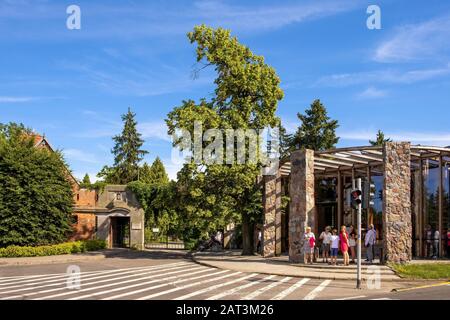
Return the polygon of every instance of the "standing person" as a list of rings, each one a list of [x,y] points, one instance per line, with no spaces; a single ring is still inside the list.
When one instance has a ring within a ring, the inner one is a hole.
[[[450,228],[447,232],[447,257],[450,258]]]
[[[434,240],[433,243],[433,258],[436,259],[439,257],[440,237],[440,232],[436,229],[433,235]]]
[[[432,256],[433,252],[433,234],[431,225],[427,225],[426,228],[425,232],[426,246],[426,252],[425,256],[429,258]]]
[[[350,251],[351,253],[352,263],[355,264],[356,250],[356,246],[357,234],[353,226],[354,225],[350,226],[349,243]]]
[[[219,229],[216,234],[216,237],[215,237],[217,241],[221,246],[222,244],[223,236],[221,231]]]
[[[332,234],[330,237],[331,255],[330,264],[336,266],[337,264],[337,258],[339,247],[339,237],[337,234],[337,230],[335,229],[333,229]]]
[[[349,246],[349,238],[348,234],[346,230],[346,226],[344,224],[341,228],[341,231],[339,236],[341,251],[343,255],[344,263],[345,267],[349,265],[349,256],[348,252]]]
[[[311,227],[307,227],[304,236],[304,263],[307,264],[313,264],[314,251],[315,247],[315,237],[314,233],[311,232]]]
[[[328,263],[328,261],[330,250],[331,235],[332,235],[330,231],[331,229],[331,227],[327,226],[323,232],[321,234],[319,238],[322,242],[321,248],[322,250],[323,263]]]
[[[257,253],[260,254],[261,254],[262,237],[262,233],[261,229],[258,228],[257,230],[258,232],[258,236],[257,240],[258,238],[257,245]]]
[[[365,246],[367,249],[367,260],[369,263],[373,263],[373,257],[374,259],[373,251],[373,247],[375,243],[376,239],[376,235],[375,233],[373,224],[371,224],[370,223],[368,232],[366,233],[365,240]]]

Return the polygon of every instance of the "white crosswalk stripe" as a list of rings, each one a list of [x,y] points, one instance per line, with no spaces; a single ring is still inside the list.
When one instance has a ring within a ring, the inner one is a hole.
[[[89,291],[96,290],[104,288],[123,284],[133,282],[139,281],[144,279],[148,279],[153,277],[157,277],[174,274],[191,271],[193,270],[197,270],[202,267],[197,267],[192,268],[180,270],[169,272],[165,272],[161,274],[156,275],[152,275],[135,279],[128,280],[117,282],[109,283],[105,285],[103,285],[76,290],[75,292],[65,292],[48,296],[40,297],[34,300],[36,300],[49,299],[64,296],[69,295],[76,293]],[[101,282],[106,282],[104,281],[99,281],[95,282],[91,282],[89,285],[91,284],[95,284]],[[175,275],[174,277],[170,277],[170,279],[176,278]],[[127,277],[121,277],[122,279],[125,278],[129,278]],[[117,278],[115,279],[119,279],[121,278]],[[83,285],[86,286],[87,284]]]
[[[201,294],[215,290],[224,286],[227,286],[249,278],[254,277],[258,274],[254,273],[253,273],[252,274],[227,282],[223,283],[213,286],[202,289],[183,296],[176,298],[172,300],[186,300],[192,297],[197,296]]]
[[[160,288],[161,287],[172,285],[176,285],[180,283],[201,279],[206,277],[210,277],[214,275],[217,275],[222,274],[228,272],[228,270],[224,270],[213,273],[210,273],[205,275],[183,279],[172,282],[170,282],[166,284],[162,284],[154,286],[148,287],[142,289],[129,292],[125,292],[125,293],[114,296],[110,296],[102,300],[112,300],[125,297],[126,296],[133,295],[144,292]],[[211,281],[216,279],[211,279],[207,281]],[[211,270],[205,270],[209,272]],[[190,275],[194,274],[195,273],[191,273]],[[145,284],[147,283],[142,283]]]
[[[325,280],[317,287],[313,290],[306,296],[305,296],[304,300],[314,300],[320,292],[322,292],[325,288],[327,286],[331,283],[331,280]]]
[[[266,281],[271,279],[275,277],[275,275],[271,275],[262,279],[251,282],[241,286],[239,286],[224,292],[213,296],[206,299],[207,300],[218,300],[222,298],[236,293],[239,291],[250,287],[261,283],[262,281]]]
[[[241,272],[234,272],[236,273],[229,274],[219,277],[202,281],[197,283],[193,283],[179,287],[174,288],[172,289],[157,293],[143,297],[138,298],[137,300],[148,300],[162,295],[166,295],[177,291],[183,290],[188,288],[213,282],[226,278],[237,275],[243,273]]]
[[[306,278],[298,278],[278,276],[218,269],[204,266],[188,261],[169,263],[170,262],[157,265],[89,271],[76,274],[57,273],[32,275],[25,276],[21,275],[0,278],[0,300],[25,299],[41,300],[54,299],[76,300],[89,299],[110,300],[125,299],[140,300],[161,299],[182,300],[195,299],[216,300],[231,299],[252,300],[260,298],[276,300],[289,299],[302,299],[309,300],[316,299],[322,291],[326,290],[332,280],[319,281]],[[79,290],[71,289],[67,286],[67,280],[76,275],[80,275],[81,285]],[[362,296],[342,298],[341,300],[363,298]]]
[[[305,278],[300,280],[290,287],[285,290],[281,292],[273,298],[270,300],[281,300],[283,299],[305,284],[307,282],[311,279],[308,278]]]
[[[289,277],[286,277],[281,280],[276,282],[274,282],[264,287],[259,289],[244,297],[240,300],[252,300],[264,293],[280,285],[285,282],[289,281],[289,280],[293,278]]]
[[[64,276],[49,280],[39,281],[33,280],[33,282],[27,283],[23,283],[16,285],[7,287],[0,286],[0,290],[10,289],[17,288],[17,287],[22,289],[11,290],[7,291],[0,291],[0,294],[15,292],[30,290],[46,287],[55,286],[61,285],[61,280],[64,284],[69,277],[73,277],[79,275],[81,280],[98,279],[109,277],[115,274],[134,274],[136,273],[141,274],[146,271],[152,271],[169,270],[183,268],[186,264],[178,265],[166,267],[147,267],[125,271],[120,271],[114,270],[108,271],[104,271],[93,274],[89,274],[88,272],[79,274],[77,273],[69,274],[65,274]],[[24,286],[33,286],[37,284],[43,284],[46,283],[52,283],[35,287],[24,288]]]

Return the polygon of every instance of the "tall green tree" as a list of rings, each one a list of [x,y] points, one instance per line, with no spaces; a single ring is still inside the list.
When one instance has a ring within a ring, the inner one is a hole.
[[[128,108],[128,112],[121,117],[124,124],[121,134],[113,137],[115,144],[112,150],[115,159],[112,167],[105,166],[98,175],[99,177],[104,178],[105,182],[113,184],[125,184],[137,180],[138,176],[139,163],[140,163],[148,152],[142,149],[144,141],[141,137],[141,135],[137,130],[137,122],[135,119],[136,114],[132,112],[130,108]]]
[[[376,137],[377,138],[373,141],[374,140],[369,140],[369,143],[373,146],[382,146],[385,142],[389,142],[393,141],[389,138],[386,138],[384,132],[380,130],[378,130]]]
[[[301,124],[294,136],[292,141],[293,145],[296,149],[310,149],[318,151],[320,150],[333,149],[340,139],[336,135],[336,130],[339,126],[337,120],[333,120],[328,116],[326,108],[319,99],[314,100],[309,109],[305,110],[305,114],[298,113],[297,116],[301,123]]]
[[[71,219],[72,209],[74,204],[72,186],[69,180],[67,168],[62,155],[60,151],[53,152],[44,148],[35,148],[33,133],[22,125],[12,123],[0,125],[0,247],[12,245],[41,245],[58,243],[65,241],[72,230],[71,225]]]
[[[158,156],[154,161],[150,167],[146,162],[140,169],[139,180],[140,181],[147,184],[165,184],[169,183],[169,178],[166,172],[164,165]]]
[[[280,87],[280,81],[274,69],[265,63],[263,57],[253,54],[250,49],[231,36],[230,31],[220,28],[215,29],[201,24],[188,34],[189,41],[196,44],[197,62],[204,67],[212,66],[217,73],[214,94],[211,100],[202,99],[199,104],[188,100],[168,114],[167,122],[170,135],[178,129],[185,129],[193,133],[193,121],[202,121],[204,131],[211,128],[234,129],[261,129],[268,126],[275,127],[281,123],[275,114],[279,100],[283,99],[283,92]],[[188,207],[188,215],[201,217],[197,221],[200,228],[206,228],[205,224],[210,224],[214,221],[221,221],[223,228],[231,217],[240,216],[243,230],[243,254],[254,254],[253,225],[261,219],[262,213],[260,188],[256,183],[262,164],[219,164],[191,163],[184,166],[181,180],[179,176],[180,189],[186,191],[186,198],[201,200],[200,204],[196,208]]]
[[[288,157],[293,148],[293,136],[292,134],[288,134],[285,128],[285,127],[280,124],[279,131],[280,143],[279,141],[280,157],[282,159]]]
[[[86,173],[81,182],[80,185],[81,188],[90,188],[92,184],[90,178],[88,174]]]

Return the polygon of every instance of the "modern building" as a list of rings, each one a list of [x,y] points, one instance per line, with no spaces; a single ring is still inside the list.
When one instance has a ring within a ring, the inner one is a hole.
[[[323,151],[299,150],[292,153],[289,159],[282,160],[277,175],[264,177],[264,256],[268,257],[288,252],[291,262],[303,262],[303,236],[306,225],[311,227],[316,236],[328,225],[338,228],[342,225],[356,225],[357,214],[348,204],[349,195],[355,179],[362,178],[364,201],[362,218],[363,236],[368,225],[373,224],[377,232],[379,252],[385,261],[405,262],[414,258],[445,257],[447,231],[450,225],[450,148],[414,145],[407,142],[388,142],[381,146],[355,147],[334,149]],[[282,208],[281,200],[283,195],[291,197],[288,208]]]

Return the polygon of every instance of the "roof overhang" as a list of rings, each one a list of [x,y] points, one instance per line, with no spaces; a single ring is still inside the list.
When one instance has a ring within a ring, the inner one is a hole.
[[[335,175],[339,172],[352,171],[364,171],[370,168],[382,167],[384,163],[383,150],[383,146],[363,146],[361,147],[352,147],[332,149],[323,151],[316,151],[314,154],[314,170],[316,175]],[[450,156],[450,148],[442,147],[414,145],[411,148],[411,161],[415,162],[421,159],[428,159],[443,156]],[[280,161],[280,172],[282,176],[289,176],[291,171],[291,163],[289,157]]]

